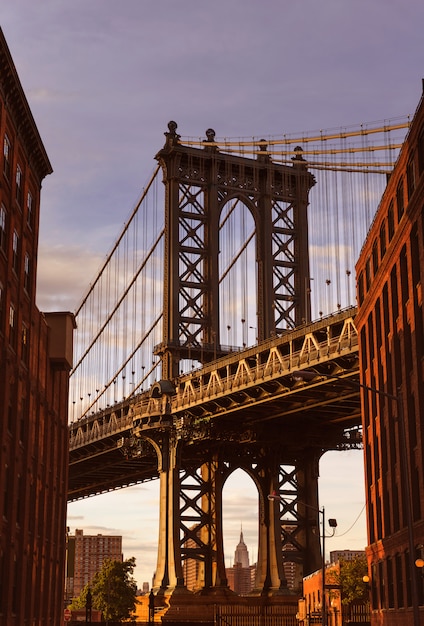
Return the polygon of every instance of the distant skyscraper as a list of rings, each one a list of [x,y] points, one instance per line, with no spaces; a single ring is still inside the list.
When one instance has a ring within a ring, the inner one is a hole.
[[[196,559],[188,557],[183,560],[182,564],[183,568],[183,572],[185,584],[188,590],[192,591],[196,591],[199,587],[199,583],[198,581],[200,573],[200,561]],[[184,545],[185,550],[189,552],[191,549],[195,549],[197,545],[196,541],[192,538],[189,538]],[[195,528],[194,526],[190,529],[192,530]]]
[[[283,569],[286,580],[287,586],[289,589],[297,591],[301,589],[302,583],[301,570],[298,563],[290,559],[290,555],[287,555],[288,552],[296,554],[297,552],[295,547],[292,542],[288,542],[283,548]],[[290,535],[292,531],[292,528],[288,526],[284,526],[284,528],[288,533]]]
[[[240,537],[240,541],[236,548],[235,553],[234,564],[240,564],[244,568],[249,568],[249,555],[248,550],[243,538],[243,533],[241,530]]]
[[[256,565],[249,566],[249,555],[248,550],[243,538],[243,533],[241,530],[240,539],[235,551],[234,566],[226,569],[227,578],[229,587],[236,593],[239,595],[246,595],[251,592],[253,588],[256,569]]]
[[[105,560],[109,559],[122,561],[122,536],[94,535],[88,535],[84,536],[83,530],[76,529],[74,536],[68,536],[69,555],[75,555],[69,561],[72,567],[68,567],[67,585],[66,586],[68,598],[77,597],[85,586],[91,582],[96,573],[101,570]]]

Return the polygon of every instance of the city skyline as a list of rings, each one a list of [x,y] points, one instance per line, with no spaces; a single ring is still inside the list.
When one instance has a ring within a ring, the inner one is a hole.
[[[306,2],[285,8],[275,0],[260,5],[252,1],[215,2],[212,9],[190,0],[177,5],[168,1],[153,3],[128,0],[121,8],[110,0],[76,1],[71,6],[63,0],[35,5],[29,0],[4,0],[1,11],[3,30],[36,123],[55,172],[44,181],[41,197],[41,223],[38,274],[38,306],[44,311],[75,309],[126,220],[155,164],[154,155],[162,147],[167,121],[175,118],[183,135],[201,135],[211,125],[219,136],[267,135],[335,127],[412,114],[420,97],[423,60],[421,26],[424,9],[419,2],[367,3],[361,1],[350,7],[334,1]],[[156,486],[150,483],[69,505],[68,526],[122,534],[124,555],[137,557],[136,577],[139,585],[151,579],[156,559],[158,495]],[[320,502],[339,523],[339,536],[332,540],[329,549],[361,549],[366,545],[362,452],[326,453],[320,467]],[[230,557],[242,523],[252,562],[256,560],[255,519],[250,513],[257,505],[252,487],[234,479],[226,506],[226,559]],[[359,521],[348,534],[343,536],[363,510]],[[408,45],[394,45],[403,39]]]

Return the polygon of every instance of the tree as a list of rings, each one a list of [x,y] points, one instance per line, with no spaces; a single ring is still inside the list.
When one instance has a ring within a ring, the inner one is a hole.
[[[340,560],[340,570],[329,573],[330,582],[335,584],[340,587],[342,602],[345,606],[354,602],[366,602],[368,599],[368,589],[362,578],[367,574],[367,562],[365,556],[359,556],[351,560]]]
[[[74,599],[70,607],[72,609],[78,609],[85,608],[88,590],[90,590],[92,595],[92,608],[102,611],[103,618],[107,621],[121,622],[130,619],[135,610],[135,607],[138,602],[136,598],[137,586],[133,576],[135,564],[135,558],[133,557],[122,562],[117,560],[107,559],[104,561],[102,569],[96,574],[90,584],[84,587],[79,597]]]
[[[87,596],[89,590],[91,591],[90,585],[88,583],[81,591],[79,596],[75,598],[73,598],[71,603],[68,607],[73,610],[77,610],[86,608]]]

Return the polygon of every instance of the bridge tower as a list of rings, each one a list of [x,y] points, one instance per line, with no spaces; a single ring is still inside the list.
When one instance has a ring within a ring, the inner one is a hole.
[[[164,148],[155,156],[163,169],[163,180],[166,188],[165,205],[165,244],[163,328],[163,343],[156,349],[162,360],[162,379],[173,379],[180,373],[179,364],[182,359],[195,358],[203,364],[224,353],[221,344],[218,259],[220,240],[220,216],[224,206],[231,201],[240,201],[250,210],[255,225],[256,247],[257,338],[261,340],[310,320],[310,287],[307,210],[309,189],[314,185],[314,177],[309,173],[300,146],[295,149],[291,166],[272,162],[263,141],[255,160],[220,152],[215,142],[215,133],[211,128],[207,130],[203,149],[181,145],[176,122],[169,122]]]
[[[151,387],[152,398],[163,398],[164,414],[169,410],[169,420],[162,414],[163,431],[159,441],[141,429],[138,436],[150,443],[157,452],[161,490],[158,564],[154,583],[155,593],[171,595],[182,616],[181,591],[185,588],[182,561],[192,558],[198,562],[198,586],[203,594],[229,593],[225,572],[222,525],[222,491],[225,480],[234,469],[243,468],[252,478],[258,489],[260,515],[259,526],[259,552],[255,590],[256,596],[289,595],[285,578],[282,554],[284,549],[291,551],[290,559],[298,564],[299,577],[318,568],[320,563],[318,499],[318,463],[323,447],[310,448],[299,442],[299,433],[273,434],[264,429],[247,442],[242,427],[225,425],[215,441],[208,435],[196,458],[189,452],[190,440],[202,438],[202,424],[173,427],[172,405],[173,385],[178,383],[181,360],[192,358],[206,364],[229,353],[221,346],[219,264],[220,214],[228,202],[241,202],[253,215],[256,239],[257,337],[261,340],[273,337],[310,320],[308,233],[307,211],[309,190],[315,183],[300,148],[296,148],[291,165],[277,164],[271,161],[264,141],[254,159],[220,152],[215,142],[215,132],[209,128],[202,148],[181,145],[176,122],[169,122],[164,148],[156,156],[162,168],[165,188],[165,255],[163,325],[163,341],[155,350],[162,360],[162,380]],[[284,505],[281,509],[267,497],[272,493],[280,494]]]

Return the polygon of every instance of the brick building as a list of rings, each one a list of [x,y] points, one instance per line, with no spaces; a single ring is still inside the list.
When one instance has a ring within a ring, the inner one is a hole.
[[[359,557],[365,557],[365,550],[351,550],[347,549],[345,550],[338,550],[330,551],[330,562],[335,563],[339,561],[351,561],[356,559]]]
[[[299,610],[298,617],[300,626],[305,626],[311,624],[322,624],[322,570],[320,569],[303,578],[303,597],[299,605]],[[327,622],[332,626],[341,626],[342,612],[341,596],[337,592],[333,594],[327,589],[325,598],[327,615]],[[340,564],[338,563],[327,564],[325,573],[326,583],[331,577],[332,573],[340,571]]]
[[[360,359],[361,383],[377,391],[362,391],[368,539],[367,555],[371,590],[372,624],[414,626],[424,623],[423,577],[415,564],[416,559],[423,556],[424,532],[424,470],[423,466],[424,432],[424,333],[423,306],[424,262],[424,101],[422,98],[357,263],[357,290],[359,311],[356,320],[360,341]]]
[[[358,598],[356,601],[345,604],[342,591],[340,587],[340,574],[347,563],[358,557],[351,556],[354,551],[348,551],[349,559],[336,560],[326,564],[325,573],[326,588],[325,592],[326,620],[328,626],[342,626],[346,624],[358,624],[358,626],[364,626],[369,623],[369,603]],[[313,624],[322,624],[322,569],[314,572],[303,579],[303,597],[299,600],[298,622],[299,626],[309,626]],[[364,551],[358,551],[360,555],[364,556]]]
[[[0,218],[0,430],[1,440],[0,465],[0,626],[53,626],[62,623],[67,485],[68,432],[67,428],[68,376],[72,361],[72,341],[74,318],[70,313],[40,313],[35,304],[38,238],[41,183],[45,176],[53,172],[27,102],[5,39],[0,29]]]
[[[83,530],[76,529],[75,534],[68,537],[68,570],[66,584],[66,595],[68,600],[78,596],[83,588],[91,582],[96,573],[101,570],[104,562],[107,559],[123,561],[122,548],[122,536],[102,535],[103,534],[91,535],[84,535]]]

